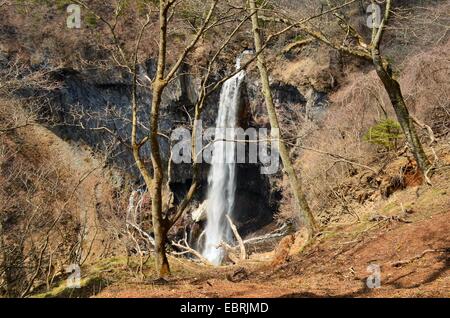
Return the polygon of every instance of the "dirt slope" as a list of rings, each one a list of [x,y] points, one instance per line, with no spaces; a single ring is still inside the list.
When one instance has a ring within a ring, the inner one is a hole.
[[[39,191],[35,193],[29,190],[31,197],[46,197],[46,205],[42,208],[42,212],[57,214],[62,210],[67,211],[74,222],[65,224],[67,232],[72,231],[83,232],[85,242],[93,242],[91,257],[104,248],[101,241],[104,237],[104,229],[99,226],[99,216],[110,203],[115,186],[111,177],[114,169],[106,168],[102,158],[95,154],[87,147],[63,140],[49,129],[35,121],[31,120],[25,124],[20,123],[19,128],[1,135],[0,145],[4,146],[9,155],[8,159],[18,172],[31,179],[40,174],[44,175],[51,174],[51,182],[34,185]],[[26,117],[26,112],[19,104],[6,100],[0,100],[1,114],[5,119]],[[18,200],[11,194],[11,200]],[[24,211],[29,219],[29,211]],[[76,228],[78,223],[81,229]]]
[[[350,241],[342,236],[316,243],[303,254],[296,257],[291,261],[276,269],[270,267],[269,262],[247,263],[232,267],[222,268],[218,270],[205,267],[191,271],[187,274],[176,275],[167,285],[157,285],[137,283],[116,283],[103,290],[97,297],[331,297],[450,297],[450,211],[434,214],[412,223],[405,223],[387,220],[376,224],[368,231],[361,231],[356,239]],[[366,281],[369,274],[366,267],[370,264],[378,264],[381,269],[381,288],[371,289],[367,288]],[[230,282],[230,276],[237,272],[246,272],[240,282]],[[409,261],[402,265],[395,262]],[[346,234],[352,234],[349,229]]]
[[[439,147],[440,167],[432,178],[433,186],[416,185],[397,191],[389,197],[364,205],[357,211],[359,220],[342,224],[334,223],[325,227],[312,243],[304,249],[302,253],[292,256],[278,266],[274,266],[272,261],[282,243],[273,252],[252,254],[249,260],[236,265],[213,268],[179,258],[171,258],[173,275],[167,284],[151,284],[154,275],[152,263],[148,262],[147,278],[144,283],[134,278],[127,277],[113,278],[110,285],[97,294],[96,297],[450,297],[450,158],[447,143],[441,143]],[[367,270],[370,264],[380,266],[381,284],[380,288],[367,288],[367,278],[373,273]],[[112,274],[122,272],[125,267],[109,269]]]

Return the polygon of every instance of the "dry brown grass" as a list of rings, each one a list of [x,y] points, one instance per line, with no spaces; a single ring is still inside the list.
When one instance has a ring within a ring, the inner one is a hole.
[[[110,171],[103,168],[104,162],[88,150],[71,146],[34,121],[34,116],[23,109],[21,102],[1,99],[0,104],[1,130],[0,139],[0,238],[3,246],[0,250],[0,295],[19,296],[28,295],[35,287],[48,288],[65,272],[64,266],[71,264],[82,264],[91,258],[100,258],[108,255],[119,246],[116,241],[118,234],[113,229],[119,230],[125,225],[116,220],[122,216],[113,212],[120,212],[118,202],[121,198],[114,195],[115,190],[109,175]]]
[[[346,80],[347,84],[331,95],[331,103],[323,120],[317,125],[302,123],[302,125],[295,124],[286,131],[297,131],[297,136],[302,136],[293,147],[293,155],[299,157],[296,161],[297,169],[303,173],[303,182],[311,207],[326,224],[332,219],[337,221],[347,217],[355,221],[351,206],[358,206],[361,202],[348,201],[348,193],[361,186],[356,180],[366,174],[371,181],[374,172],[357,164],[361,164],[377,170],[381,168],[379,174],[382,178],[387,172],[381,167],[398,155],[394,152],[388,152],[363,140],[364,135],[377,121],[387,118],[395,118],[390,102],[375,72],[371,71],[365,74],[361,72],[350,74]],[[405,98],[412,114],[434,129],[436,135],[443,137],[448,133],[450,122],[449,76],[450,72],[448,53],[449,43],[416,55],[406,61],[401,73],[400,80]],[[289,190],[285,191],[280,217],[284,220],[293,218],[292,201]],[[332,154],[338,154],[339,158],[309,150],[302,150],[302,145]],[[417,128],[425,145],[429,143],[428,135],[418,127]],[[376,190],[380,186],[380,182],[368,185]],[[288,183],[284,182],[281,186],[288,189]],[[343,158],[356,164],[346,162]],[[357,195],[366,196],[362,193]]]
[[[431,50],[420,53],[414,56],[405,63],[400,80],[403,90],[404,96],[411,110],[434,129],[435,133],[442,135],[448,133],[450,129],[450,58],[448,54],[450,47],[450,40],[446,44],[436,47]]]
[[[1,34],[2,48],[17,55],[22,63],[33,66],[33,68],[64,67],[77,69],[101,67],[110,68],[119,64],[123,66],[124,62],[117,48],[110,31],[104,22],[97,18],[86,8],[81,9],[82,28],[78,29],[67,29],[66,24],[67,14],[65,9],[67,5],[62,2],[46,2],[45,4],[32,0],[12,2],[0,9],[1,16],[0,29],[9,31]],[[128,1],[117,20],[115,30],[117,41],[130,61],[141,26],[145,22],[147,12],[150,17],[150,22],[144,32],[140,43],[138,61],[142,63],[156,57],[158,50],[159,32],[158,9],[154,2]],[[207,7],[204,1],[190,0],[176,6],[174,13],[171,17],[168,32],[168,45],[167,64],[173,65],[180,54],[190,42],[198,27]],[[240,1],[228,1],[217,6],[217,15],[212,19],[218,23],[199,41],[199,47],[209,47],[206,51],[199,50],[187,58],[187,63],[191,65],[194,71],[202,71],[208,61],[239,21],[239,15],[233,16],[240,10],[231,8],[227,5],[238,5]],[[97,14],[112,25],[115,23],[116,2],[107,2],[96,0],[85,1],[85,3]],[[242,44],[242,38],[233,41],[236,48]],[[225,51],[221,58],[228,59],[230,54]],[[235,58],[234,51],[231,58]]]

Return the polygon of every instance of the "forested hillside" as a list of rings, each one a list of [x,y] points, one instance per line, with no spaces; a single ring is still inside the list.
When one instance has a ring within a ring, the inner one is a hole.
[[[277,1],[267,0],[117,0],[108,2],[93,0],[0,0],[0,298],[37,297],[448,297],[450,293],[450,42],[450,1],[446,0],[328,0]]]

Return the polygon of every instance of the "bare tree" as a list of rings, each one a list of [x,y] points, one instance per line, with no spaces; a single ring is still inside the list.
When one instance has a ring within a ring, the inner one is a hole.
[[[372,40],[370,44],[372,60],[377,73],[383,84],[388,94],[396,114],[398,120],[404,132],[406,139],[412,148],[412,151],[416,160],[418,167],[426,178],[429,171],[430,163],[424,151],[421,143],[414,126],[414,121],[411,117],[402,94],[400,85],[393,75],[392,71],[392,67],[388,61],[380,54],[380,44],[385,31],[385,27],[388,22],[392,5],[392,0],[387,0],[384,17],[379,27],[373,27]],[[375,1],[372,0],[372,5],[375,6]]]
[[[171,165],[164,165],[159,144],[160,133],[158,128],[160,120],[160,111],[163,94],[170,82],[176,78],[181,67],[185,62],[187,57],[194,49],[204,34],[231,21],[235,23],[237,14],[233,12],[221,15],[218,11],[218,0],[211,0],[207,8],[203,10],[202,21],[196,29],[192,38],[170,66],[167,55],[169,25],[176,12],[176,7],[180,1],[160,1],[157,10],[158,15],[159,33],[156,74],[153,79],[148,79],[151,83],[152,98],[150,108],[149,130],[142,139],[138,140],[138,131],[140,127],[138,120],[138,110],[137,91],[138,85],[142,85],[138,80],[139,63],[138,54],[141,41],[146,28],[151,22],[150,9],[136,37],[134,47],[131,53],[126,50],[119,40],[115,26],[117,22],[119,10],[115,10],[116,14],[112,24],[83,1],[75,1],[95,14],[108,28],[118,55],[114,58],[116,62],[127,69],[132,75],[132,99],[131,103],[132,115],[131,148],[136,165],[151,195],[152,230],[154,237],[155,263],[158,275],[161,278],[169,274],[170,270],[165,248],[167,241],[168,232],[175,223],[181,216],[191,200],[199,184],[199,168],[197,160],[199,153],[195,143],[197,127],[207,97],[217,90],[224,81],[236,73],[231,74],[212,84],[209,81],[213,65],[217,60],[219,55],[228,44],[249,17],[245,16],[241,19],[237,19],[238,23],[209,61],[204,75],[201,79],[200,93],[195,106],[195,114],[193,124],[192,151],[194,158],[192,183],[185,197],[177,206],[164,210],[162,199],[164,188],[163,181],[167,174],[163,167]],[[145,160],[141,151],[145,145],[150,145],[152,170],[145,165]],[[242,9],[236,9],[230,5],[229,11],[242,12]],[[247,67],[251,62],[250,61],[241,68]]]
[[[408,108],[405,102],[400,85],[395,78],[392,65],[386,57],[382,55],[380,47],[385,32],[388,24],[392,7],[392,0],[387,0],[382,20],[379,26],[374,23],[370,44],[366,42],[364,38],[350,23],[348,19],[342,14],[334,13],[339,22],[339,24],[345,31],[345,37],[343,41],[334,36],[328,36],[316,25],[301,25],[300,29],[318,40],[339,51],[364,60],[370,62],[374,67],[388,95],[395,112],[397,118],[405,135],[407,141],[415,158],[418,168],[427,180],[427,175],[430,171],[430,162],[426,156],[414,125],[414,122],[409,113]],[[358,40],[351,43],[344,40],[349,36],[353,37]],[[292,24],[291,19],[284,19],[277,19],[277,21]],[[375,1],[372,1],[372,6],[376,5]],[[330,1],[327,1],[330,7]]]
[[[311,237],[317,230],[317,225],[302,189],[300,175],[295,171],[290,158],[288,149],[280,132],[279,133],[279,150],[283,165],[287,173],[295,199],[299,215],[305,219]],[[272,130],[279,130],[280,127],[274,104],[269,82],[269,77],[263,53],[259,54],[257,61],[257,65],[259,70],[262,83],[262,92],[265,99],[266,106]],[[254,0],[249,0],[249,5],[252,15],[252,26],[255,45],[255,49],[259,52],[262,48],[262,35],[261,37],[257,8]]]
[[[168,39],[169,25],[176,13],[176,7],[180,2],[173,0],[160,1],[156,9],[159,28],[156,76],[152,79],[148,79],[151,83],[152,100],[149,109],[150,117],[147,131],[142,139],[138,140],[138,130],[140,126],[138,115],[137,87],[141,84],[138,77],[139,60],[138,55],[143,35],[146,29],[152,22],[151,14],[155,9],[150,9],[151,3],[147,8],[147,15],[136,34],[134,47],[130,50],[125,47],[119,37],[116,26],[121,13],[120,1],[111,22],[97,13],[93,8],[82,1],[74,1],[90,11],[107,26],[116,52],[112,54],[115,62],[127,70],[132,74],[132,99],[131,103],[132,115],[131,147],[136,165],[151,195],[152,231],[154,236],[155,264],[159,277],[163,277],[170,273],[170,270],[165,250],[168,232],[175,223],[181,216],[192,198],[199,184],[199,167],[197,159],[201,151],[195,143],[198,123],[207,98],[229,78],[250,65],[263,51],[271,40],[288,31],[299,24],[314,18],[303,19],[299,22],[267,37],[266,41],[250,60],[239,69],[210,84],[209,80],[215,63],[221,53],[253,13],[236,18],[247,9],[235,6],[231,4],[223,4],[226,8],[223,13],[218,8],[219,0],[212,0],[202,14],[201,23],[197,26],[191,39],[181,52],[177,55],[172,63],[168,63],[167,48],[170,43]],[[166,174],[159,144],[159,131],[160,111],[163,94],[171,81],[176,78],[181,67],[203,36],[215,28],[221,28],[230,21],[238,23],[227,36],[208,62],[202,77],[195,109],[193,124],[192,151],[194,159],[192,183],[183,200],[177,205],[164,210],[162,199],[162,194],[164,190],[163,183]],[[141,151],[145,145],[150,145],[152,170],[145,165],[145,159]],[[333,8],[326,12],[337,10]]]

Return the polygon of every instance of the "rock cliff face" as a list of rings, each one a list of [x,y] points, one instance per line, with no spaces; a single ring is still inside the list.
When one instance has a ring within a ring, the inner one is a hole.
[[[136,185],[142,184],[129,148],[130,121],[131,79],[129,74],[118,67],[81,67],[77,70],[70,68],[60,69],[54,76],[62,85],[61,89],[50,93],[52,105],[48,111],[57,122],[51,129],[62,138],[79,142],[109,153],[109,163],[136,177]],[[318,58],[317,52],[323,49],[315,47],[311,49],[290,52],[280,61],[276,59],[271,71],[273,77],[271,85],[278,110],[287,112],[295,123],[300,112],[312,118],[318,117],[327,104],[327,94],[335,83],[333,66],[338,65],[336,57],[327,51]],[[260,166],[253,164],[243,164],[238,167],[238,178],[236,203],[238,219],[237,223],[242,231],[250,231],[271,220],[273,214],[277,209],[279,193],[272,184],[282,175],[281,168],[277,175],[268,176],[260,174]],[[190,122],[193,115],[199,81],[192,73],[187,65],[183,65],[176,79],[170,83],[163,96],[159,129],[161,135],[160,142],[164,163],[169,161],[170,140],[164,136],[170,137],[171,132],[176,128],[182,126],[190,127]],[[249,127],[269,127],[266,115],[264,100],[260,92],[259,75],[255,68],[248,71],[242,95],[243,111],[240,125],[244,128]],[[149,59],[140,66],[138,97],[140,108],[139,118],[141,138],[148,128],[149,108],[151,98],[150,83],[149,78],[153,78],[156,69],[155,60]],[[189,164],[179,164],[172,167],[171,174],[168,178],[176,200],[180,200],[189,186],[192,177]],[[31,69],[36,70],[49,70],[58,63],[52,52],[43,46],[29,52]],[[208,98],[202,117],[204,128],[215,126],[220,90],[218,90]],[[234,66],[233,56],[229,61],[221,61],[215,74],[211,74],[213,82],[231,70]],[[199,203],[205,196],[209,166],[203,163],[202,170],[203,185],[195,198]],[[6,49],[0,48],[0,67],[4,67],[11,61]],[[9,34],[11,48],[16,41],[16,28],[9,32],[4,25],[3,37]],[[23,95],[32,96],[37,94],[29,91],[21,91]],[[148,156],[150,149],[145,146],[141,151]],[[100,53],[92,49],[93,56]],[[91,50],[86,45],[85,53]]]
[[[70,69],[61,70],[55,76],[62,84],[62,88],[53,94],[53,106],[51,112],[58,124],[52,129],[63,138],[88,144],[91,148],[110,152],[110,163],[135,176],[136,182],[140,183],[138,173],[134,167],[132,155],[127,146],[131,129],[130,121],[131,81],[130,75],[118,68],[112,67],[108,69],[85,69],[81,71]],[[236,222],[242,232],[248,233],[270,222],[278,204],[279,194],[271,185],[281,174],[281,170],[275,175],[261,175],[259,164],[238,164],[236,210]],[[190,127],[199,79],[189,75],[189,71],[185,65],[180,71],[180,75],[167,88],[163,97],[160,126],[161,137],[160,142],[164,162],[169,162],[170,133],[179,126]],[[304,95],[297,86],[278,80],[273,80],[272,87],[276,104],[281,110],[307,112],[308,108],[324,108],[326,104],[326,93],[318,91],[311,87]],[[257,71],[249,71],[242,93],[242,109],[240,123],[243,128],[252,127],[269,127],[267,121],[258,121],[257,118],[264,117],[266,113],[263,98],[260,92],[259,77]],[[151,99],[150,82],[147,78],[152,78],[155,72],[155,62],[149,59],[140,69],[140,86],[138,90],[138,100],[140,107],[139,119],[142,135],[148,130],[149,107]],[[175,196],[175,200],[180,200],[189,187],[192,178],[189,164],[173,164],[170,170],[169,185]],[[215,126],[220,92],[218,89],[208,100],[202,116],[204,129]],[[206,194],[209,165],[205,163],[202,167],[202,185],[196,196],[196,202],[201,202]],[[146,147],[141,151],[148,156],[150,148]]]

